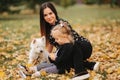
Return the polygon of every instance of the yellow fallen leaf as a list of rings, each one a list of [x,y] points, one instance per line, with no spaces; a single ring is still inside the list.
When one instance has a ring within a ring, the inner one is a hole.
[[[31,78],[32,77],[28,76],[27,75],[26,80],[31,80]]]
[[[13,65],[18,63],[19,62],[15,59],[13,59],[10,64]]]
[[[71,76],[75,75],[75,70],[71,68],[69,73],[68,74],[69,77],[73,77]]]
[[[6,49],[6,51],[12,51],[14,48],[14,46],[12,45],[8,45]]]
[[[120,53],[120,49],[119,50],[118,48],[117,53]]]
[[[120,68],[117,69],[117,74],[120,74]]]
[[[90,76],[89,80],[93,80],[93,79],[96,75],[95,71],[90,71],[91,78]]]
[[[18,55],[20,56],[16,57],[17,60],[24,61],[26,57],[25,55]]]
[[[27,68],[34,66],[34,65],[29,63],[25,65],[27,66],[25,67],[29,67]]]
[[[22,44],[20,43],[22,42],[14,40],[13,43],[13,44],[18,45]]]
[[[119,54],[115,53],[114,53],[109,56],[112,58],[117,58]]]
[[[110,68],[105,71],[109,74],[113,72],[114,71]]]
[[[5,76],[5,72],[1,71],[0,72],[0,79],[4,78]]]
[[[5,48],[4,47],[0,47],[0,52],[4,52],[5,50]]]
[[[103,54],[102,57],[104,59],[110,59],[110,57],[105,54]]]
[[[41,76],[46,76],[47,75],[46,71],[42,70],[41,71]]]
[[[4,38],[0,36],[0,42],[3,42],[4,40]]]

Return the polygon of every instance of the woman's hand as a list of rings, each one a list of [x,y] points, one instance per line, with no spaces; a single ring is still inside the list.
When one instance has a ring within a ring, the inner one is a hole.
[[[54,61],[56,57],[54,53],[50,53],[49,56],[53,61]]]

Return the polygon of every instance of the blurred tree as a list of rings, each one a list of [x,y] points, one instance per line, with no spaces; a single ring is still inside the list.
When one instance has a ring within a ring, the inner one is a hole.
[[[103,4],[103,0],[97,0],[98,5],[99,5]]]
[[[112,8],[115,4],[116,5],[120,6],[120,0],[0,0],[0,13],[4,12],[8,12],[12,13],[19,12],[20,11],[20,7],[17,11],[17,9],[13,11],[11,11],[10,7],[13,6],[13,7],[17,7],[22,5],[26,5],[28,9],[29,8],[34,10],[35,13],[36,11],[36,5],[42,5],[40,4],[47,1],[51,1],[57,4],[66,8],[67,7],[73,5],[77,2],[88,4],[93,4],[98,3],[99,5],[104,4],[106,3],[111,5]]]
[[[52,0],[26,0],[27,4],[27,5],[29,8],[34,10],[34,12],[36,12],[35,8],[36,10],[36,5],[40,5],[45,2],[50,1],[54,1]]]
[[[77,5],[78,4],[81,4],[82,2],[82,0],[76,0]]]
[[[120,7],[120,0],[116,0],[116,4]]]
[[[17,11],[17,9],[13,11],[10,10],[10,8],[11,6],[16,7],[23,5],[25,5],[29,8],[34,10],[35,13],[36,9],[36,5],[39,5],[44,2],[48,1],[52,1],[61,6],[66,7],[70,6],[74,4],[75,4],[76,0],[0,0],[0,13],[5,12],[13,13],[21,11],[18,9]]]
[[[4,12],[8,12],[12,13],[14,12],[10,10],[10,7],[13,6],[28,5],[26,6],[34,10],[35,12],[35,8],[36,4],[40,4],[47,1],[54,1],[52,0],[0,0],[0,13]],[[19,10],[18,9],[18,11],[19,11]]]
[[[8,1],[10,0],[1,0],[0,3],[0,12],[5,11],[9,11],[9,5]]]
[[[0,0],[0,13],[3,12],[12,12],[10,10],[10,6],[17,6],[21,5],[24,1],[25,0]]]
[[[83,3],[88,4],[94,4],[99,0],[83,0]]]
[[[110,3],[110,5],[113,9],[114,4],[115,6],[116,0],[111,0]]]
[[[66,8],[67,7],[72,5],[76,3],[76,0],[53,0],[55,3]]]

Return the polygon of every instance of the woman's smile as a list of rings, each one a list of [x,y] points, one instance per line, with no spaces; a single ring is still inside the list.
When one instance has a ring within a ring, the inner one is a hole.
[[[56,20],[56,16],[55,15],[51,9],[47,7],[47,8],[44,9],[44,18],[46,22],[52,25],[54,25]]]

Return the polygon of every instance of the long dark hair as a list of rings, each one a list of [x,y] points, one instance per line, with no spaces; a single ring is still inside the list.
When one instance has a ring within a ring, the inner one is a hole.
[[[56,17],[56,19],[58,19],[58,15],[56,9],[52,3],[50,2],[46,2],[42,4],[40,8],[40,30],[41,36],[45,36],[46,40],[46,45],[47,45],[49,41],[48,42],[48,37],[50,33],[51,28],[50,24],[45,21],[43,12],[46,7],[47,9],[47,7],[51,9],[55,15]]]

